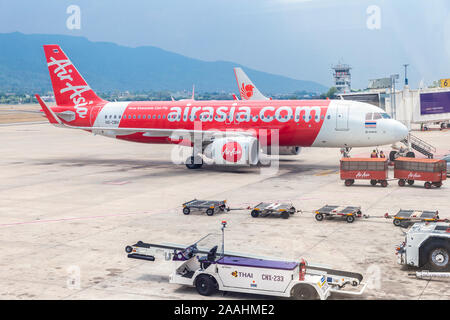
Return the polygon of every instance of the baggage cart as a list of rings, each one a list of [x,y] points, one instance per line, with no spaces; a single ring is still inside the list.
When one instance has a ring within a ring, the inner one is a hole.
[[[340,164],[340,176],[341,180],[345,180],[345,186],[350,186],[354,184],[355,180],[370,180],[371,185],[375,186],[375,185],[379,184],[383,187],[387,187],[388,183],[387,181],[388,177],[388,163],[386,158],[342,158]]]
[[[400,157],[395,160],[394,169],[394,178],[399,179],[398,182],[399,186],[403,187],[407,183],[412,186],[417,181],[424,181],[424,185],[426,189],[430,189],[433,186],[440,188],[444,180],[446,180],[447,172],[446,163],[444,160],[434,159],[423,159]]]

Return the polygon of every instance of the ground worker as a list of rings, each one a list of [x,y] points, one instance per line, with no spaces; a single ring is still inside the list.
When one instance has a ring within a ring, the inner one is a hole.
[[[386,157],[383,151],[380,151],[380,153],[379,157],[382,158],[386,158]]]
[[[377,154],[376,150],[372,150],[374,151],[371,153],[371,158],[378,158],[378,152]]]

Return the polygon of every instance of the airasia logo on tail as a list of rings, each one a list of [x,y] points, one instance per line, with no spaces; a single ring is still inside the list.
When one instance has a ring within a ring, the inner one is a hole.
[[[242,83],[242,85],[240,89],[241,97],[246,100],[250,99],[253,95],[253,92],[254,86],[250,84],[246,85],[244,84],[246,83]]]
[[[240,144],[238,142],[234,141],[230,141],[223,145],[222,151],[222,155],[223,159],[229,162],[238,162],[242,157],[242,148]]]

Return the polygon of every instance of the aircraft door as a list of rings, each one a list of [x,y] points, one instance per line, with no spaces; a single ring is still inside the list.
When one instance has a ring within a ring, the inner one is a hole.
[[[336,105],[336,130],[340,131],[344,131],[349,130],[349,109],[350,109],[348,104],[344,104],[340,103]]]

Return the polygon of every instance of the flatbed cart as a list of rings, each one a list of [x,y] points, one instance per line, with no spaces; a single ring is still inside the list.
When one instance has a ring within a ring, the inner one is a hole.
[[[446,163],[444,160],[434,159],[422,159],[403,157],[395,159],[394,170],[394,178],[399,179],[398,182],[399,186],[403,187],[407,183],[412,186],[417,181],[424,181],[424,188],[429,189],[433,186],[440,188],[447,177]]]
[[[417,222],[435,222],[439,220],[439,215],[438,211],[413,210],[408,210],[400,209],[397,214],[391,217],[388,214],[384,217],[389,218],[393,218],[393,224],[396,226],[408,227],[408,226]]]
[[[321,208],[315,211],[315,219],[318,221],[322,221],[326,218],[331,219],[335,216],[339,216],[345,219],[349,223],[353,223],[356,218],[360,218],[362,216],[361,207],[359,206],[348,206],[330,205],[326,205]]]
[[[188,215],[190,214],[192,210],[202,211],[206,213],[209,217],[220,211],[225,212],[223,211],[228,211],[230,210],[228,206],[226,204],[226,200],[221,201],[211,200],[199,200],[195,199],[188,202],[186,202],[182,204],[183,208],[183,214]]]
[[[290,215],[295,214],[296,210],[292,204],[286,203],[277,203],[265,202],[261,202],[255,206],[250,208],[251,212],[251,216],[255,218],[260,217],[265,217],[271,215],[275,215],[279,216],[284,219],[288,219]]]
[[[370,180],[370,183],[373,187],[379,184],[383,187],[388,187],[388,161],[384,158],[342,158],[340,162],[340,178],[345,181],[344,184],[348,187],[354,184],[355,180]]]
[[[351,295],[361,295],[364,291],[367,284],[362,283],[363,276],[358,273],[336,270],[309,264],[302,259],[295,261],[257,257],[241,253],[225,252],[224,247],[224,230],[227,222],[222,221],[222,242],[219,235],[210,233],[191,245],[167,244],[150,244],[139,241],[135,244],[125,248],[128,258],[150,261],[155,261],[155,255],[159,253],[163,254],[164,258],[172,261],[172,272],[169,277],[169,283],[195,287],[198,293],[205,296],[211,295],[219,291],[225,291],[283,297],[289,297],[295,299],[318,299],[325,300],[334,292]],[[347,285],[358,288],[354,290],[348,290]]]

